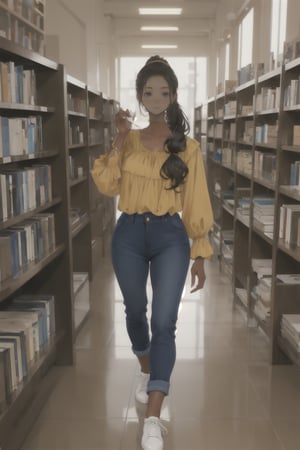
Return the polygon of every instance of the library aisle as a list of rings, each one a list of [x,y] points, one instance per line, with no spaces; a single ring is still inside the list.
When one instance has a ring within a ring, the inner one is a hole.
[[[162,415],[163,421],[169,430],[165,439],[165,450],[299,450],[300,434],[300,370],[293,366],[271,366],[268,361],[268,347],[265,335],[256,328],[249,328],[238,311],[232,309],[232,294],[230,284],[219,272],[217,261],[208,261],[206,265],[207,279],[205,289],[200,293],[189,294],[190,279],[187,283],[178,324],[177,343],[177,363],[174,370],[170,395],[165,401]],[[138,364],[132,355],[126,332],[120,293],[114,279],[109,259],[103,259],[99,271],[95,274],[92,286],[92,313],[78,336],[76,344],[77,362],[74,367],[55,367],[52,372],[54,388],[22,450],[138,450],[143,416],[145,407],[135,403],[134,393],[138,372]]]

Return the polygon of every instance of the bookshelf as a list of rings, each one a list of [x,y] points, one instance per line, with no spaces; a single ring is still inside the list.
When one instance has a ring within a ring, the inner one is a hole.
[[[90,309],[90,302],[80,298],[77,294],[75,279],[78,274],[87,275],[90,281],[92,277],[91,229],[90,214],[90,189],[88,141],[88,115],[87,88],[85,84],[79,80],[69,75],[66,75],[65,91],[66,95],[67,127],[67,141],[66,146],[68,150],[67,156],[69,161],[68,168],[68,180],[70,203],[70,233],[72,241],[72,265],[73,277],[72,281],[73,289],[74,320],[75,332],[76,334],[88,316]]]
[[[100,93],[94,92],[83,83],[67,74],[65,67],[0,36],[0,67],[2,83],[1,89],[5,96],[0,103],[0,129],[1,133],[0,160],[0,345],[4,346],[1,331],[7,333],[5,322],[7,315],[23,307],[29,314],[18,330],[18,335],[0,356],[1,381],[13,369],[14,382],[0,383],[0,450],[18,450],[53,387],[53,378],[51,368],[53,364],[70,365],[74,363],[74,342],[78,331],[89,313],[89,283],[96,268],[92,264],[92,199],[90,170],[93,158],[99,152],[108,150],[114,131],[111,119],[117,104]],[[108,213],[106,233],[110,233],[114,220],[114,204],[109,208],[105,207],[101,214]],[[23,355],[18,369],[11,356],[16,349],[16,355]],[[29,312],[28,295],[35,304]],[[44,307],[37,310],[36,301],[43,301]],[[15,76],[15,83],[9,83],[8,77]],[[32,91],[28,90],[28,84],[35,87]],[[96,229],[98,216],[93,224]],[[90,108],[93,104],[97,105],[96,109]],[[17,300],[24,303],[16,305]]]
[[[88,88],[87,92],[88,96],[88,130],[89,166],[91,170],[95,159],[109,150],[116,131],[113,125],[113,120],[119,103],[107,98],[103,94],[92,89]],[[92,254],[92,271],[95,272],[99,264],[99,260],[106,254],[110,240],[110,236],[115,220],[115,200],[105,196],[99,192],[94,182],[90,178],[90,210]]]
[[[300,274],[300,190],[299,186],[300,146],[300,81],[300,57],[263,75],[259,67],[253,79],[248,79],[230,92],[221,93],[209,99],[197,108],[195,127],[199,130],[206,130],[206,136],[199,136],[207,141],[207,158],[208,184],[214,212],[214,224],[211,234],[212,243],[220,261],[220,269],[229,274],[232,284],[234,306],[242,312],[249,326],[259,326],[270,341],[270,361],[274,364],[294,363],[300,365],[298,346],[298,333],[289,330],[288,314],[300,314],[300,305],[297,301],[300,290],[300,281],[291,281],[293,274]],[[279,276],[283,274],[288,276],[284,283]]]
[[[43,56],[45,53],[45,33],[44,29],[45,21],[45,0],[22,0],[18,1],[6,0],[0,0],[0,36],[5,38],[25,48],[39,53]]]
[[[51,386],[51,377],[45,376],[52,364],[72,364],[74,360],[73,337],[73,317],[71,275],[72,251],[69,229],[69,195],[67,169],[68,159],[65,151],[64,106],[61,100],[65,84],[64,67],[0,37],[0,59],[2,63],[13,63],[17,66],[34,72],[36,87],[35,104],[23,103],[21,97],[14,103],[10,101],[0,102],[1,118],[5,117],[15,125],[14,119],[23,119],[22,124],[30,124],[34,131],[35,141],[29,140],[30,130],[26,128],[27,139],[20,152],[19,145],[5,146],[6,152],[1,159],[0,170],[2,180],[17,172],[20,174],[36,172],[41,168],[47,168],[48,179],[40,175],[35,177],[35,196],[28,183],[23,194],[23,203],[17,201],[20,197],[20,191],[12,192],[12,206],[8,204],[0,222],[0,234],[5,234],[9,228],[18,228],[26,221],[31,221],[39,214],[51,214],[54,224],[54,232],[55,240],[41,252],[30,256],[13,275],[4,271],[11,271],[11,266],[5,266],[5,261],[1,260],[1,273],[0,294],[1,310],[8,308],[15,297],[19,295],[34,294],[52,295],[55,300],[55,312],[56,332],[40,350],[39,355],[29,367],[27,375],[10,395],[0,417],[0,445],[3,450],[18,449],[42,406]],[[18,128],[11,128],[8,135],[12,139],[16,135]],[[3,184],[1,184],[1,200],[4,200]],[[48,240],[42,235],[44,243]]]

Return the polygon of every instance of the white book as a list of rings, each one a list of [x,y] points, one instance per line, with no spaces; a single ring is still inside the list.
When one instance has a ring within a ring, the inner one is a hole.
[[[278,280],[286,284],[300,284],[300,274],[278,274],[277,277]]]
[[[6,310],[4,311],[0,311],[0,320],[7,319],[12,320],[16,320],[20,321],[25,324],[25,323],[30,324],[32,330],[32,334],[33,344],[35,352],[39,352],[40,348],[39,341],[40,343],[39,330],[39,317],[38,313],[31,311],[14,311]]]
[[[7,342],[0,342],[0,347],[9,349],[10,359],[11,376],[12,388],[14,390],[16,389],[18,384],[16,366],[16,362],[15,348],[13,343]]]
[[[3,332],[9,332],[7,331],[14,332],[24,332],[25,336],[26,353],[27,361],[29,362],[34,360],[35,356],[35,352],[33,343],[32,328],[30,323],[18,320],[6,319],[4,318],[0,320],[0,330]]]
[[[296,222],[296,218],[300,218],[300,204],[296,204],[298,205],[286,205],[286,221],[285,238],[285,242],[293,244],[295,244],[297,240],[297,227],[298,223]]]
[[[3,335],[3,333],[0,337],[0,346],[1,348],[2,340],[3,339],[9,339],[9,340],[13,339],[15,340],[17,345],[16,344],[17,350],[17,354],[15,354],[15,358],[16,358],[18,362],[19,372],[19,377],[17,377],[17,381],[20,382],[21,382],[24,376],[23,369],[22,356],[21,339],[19,336]],[[15,345],[14,348],[15,350]]]
[[[283,314],[282,317],[282,321],[287,324],[287,326],[291,327],[295,332],[300,333],[300,314]]]

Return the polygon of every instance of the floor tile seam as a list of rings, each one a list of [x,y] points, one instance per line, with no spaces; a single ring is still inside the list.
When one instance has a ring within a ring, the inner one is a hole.
[[[275,434],[277,439],[278,439],[277,433],[273,423],[272,416],[269,411],[267,407],[265,405],[263,401],[263,397],[262,397],[258,388],[256,387],[254,382],[252,378],[251,378],[248,373],[248,381],[256,395],[257,399],[259,400],[259,404],[260,404],[262,408],[265,412]],[[282,445],[282,442],[279,440],[280,445]],[[270,363],[267,365],[270,366]],[[282,447],[283,449],[284,450],[284,447]]]
[[[128,419],[130,419],[129,412],[129,410],[131,406],[130,402],[134,392],[136,380],[136,378],[138,371],[138,365],[136,362],[135,367],[136,365],[134,372],[131,383],[129,389],[128,401],[126,409],[126,415],[124,416],[124,420],[123,429],[120,440],[120,446],[118,450],[122,450],[123,448],[123,444],[126,438],[126,431],[127,427]]]

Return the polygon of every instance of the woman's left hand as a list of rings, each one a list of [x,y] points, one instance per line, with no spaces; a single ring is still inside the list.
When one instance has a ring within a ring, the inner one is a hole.
[[[195,260],[191,268],[191,293],[192,293],[203,288],[206,278],[205,272],[204,269],[204,259],[200,258]],[[195,284],[197,278],[197,286],[193,287]]]

